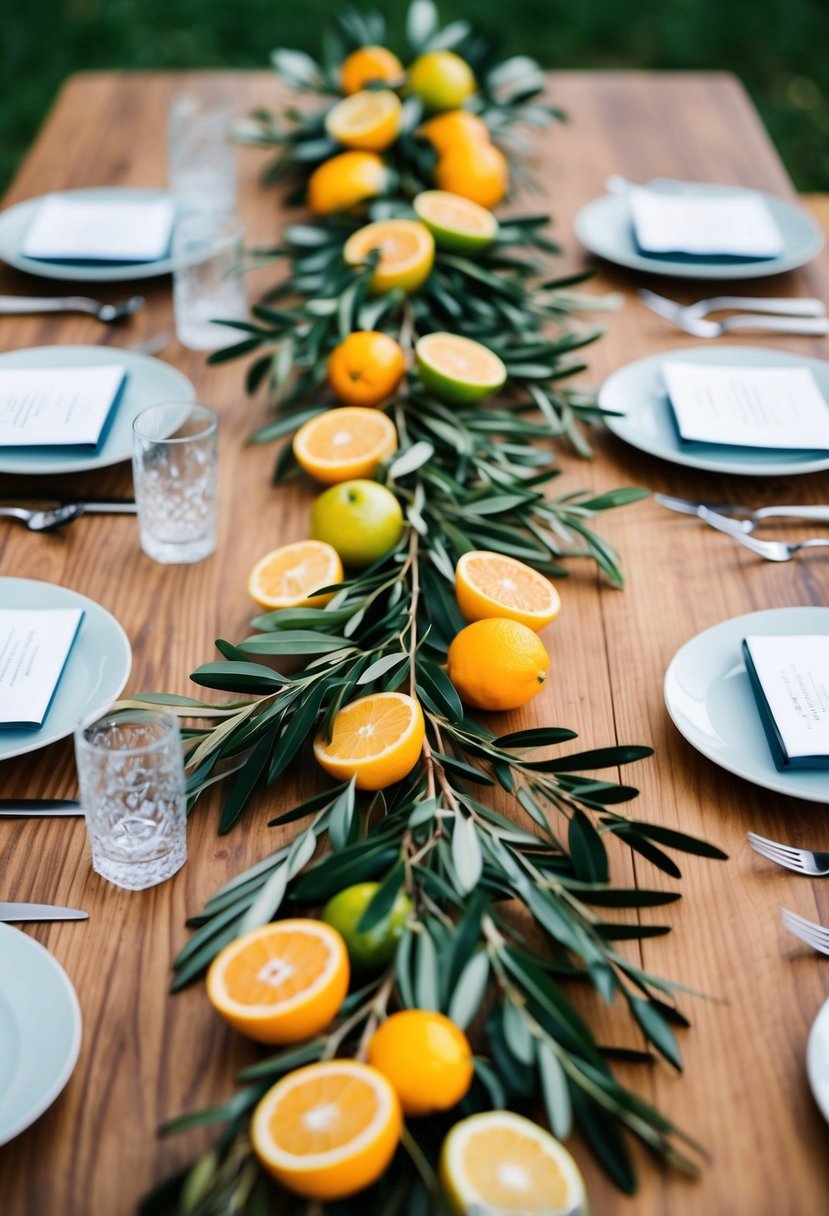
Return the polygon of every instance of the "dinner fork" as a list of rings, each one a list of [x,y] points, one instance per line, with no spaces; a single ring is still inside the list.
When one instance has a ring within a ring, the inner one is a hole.
[[[698,512],[699,517],[716,529],[730,536],[739,544],[767,560],[778,562],[790,561],[801,550],[824,547],[829,547],[829,538],[812,538],[798,542],[789,542],[769,540],[761,540],[743,530],[739,521],[728,519],[702,506]]]
[[[693,319],[702,318],[712,312],[742,310],[755,313],[799,317],[822,317],[826,315],[826,307],[821,300],[814,298],[733,297],[725,296],[704,299],[688,305],[684,305],[646,289],[640,289],[639,299],[647,305],[664,310],[665,316],[669,312]]]
[[[80,312],[92,315],[105,324],[111,324],[119,322],[134,314],[145,304],[144,296],[136,295],[112,304],[108,304],[84,297],[64,297],[60,298],[36,297],[0,296],[0,315],[12,315],[36,313],[69,312]]]
[[[805,336],[826,336],[829,332],[829,318],[822,316],[801,317],[740,314],[729,316],[719,321],[706,320],[688,315],[682,307],[642,289],[638,296],[649,310],[670,321],[685,332],[700,338],[716,338],[734,330],[790,333]]]
[[[829,852],[813,851],[779,843],[750,831],[747,834],[752,849],[757,853],[783,867],[805,875],[816,877],[829,875]]]
[[[829,955],[829,929],[807,919],[787,909],[781,908],[781,920],[786,929],[817,951]]]

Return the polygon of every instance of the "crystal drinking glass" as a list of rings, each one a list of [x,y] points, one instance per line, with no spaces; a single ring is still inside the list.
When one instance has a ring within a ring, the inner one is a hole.
[[[168,181],[178,210],[231,213],[235,210],[237,185],[234,148],[231,142],[232,108],[229,99],[180,94],[173,97],[170,103],[168,119]]]
[[[177,336],[182,345],[195,350],[215,350],[239,341],[239,331],[217,323],[222,320],[247,321],[248,312],[244,275],[241,270],[244,228],[238,217],[197,212],[178,215],[173,234],[173,295]]]

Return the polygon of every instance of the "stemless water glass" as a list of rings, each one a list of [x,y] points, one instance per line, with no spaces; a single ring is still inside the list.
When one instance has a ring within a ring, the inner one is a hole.
[[[234,150],[231,141],[232,108],[228,98],[213,99],[191,95],[177,95],[170,101],[168,129],[168,179],[178,209],[230,213],[236,208],[236,171]]]
[[[75,745],[80,790],[91,846],[94,871],[115,885],[132,890],[146,889],[171,877],[186,862],[186,800],[182,750],[178,721],[173,715],[154,711],[130,711],[93,718],[76,728]]]
[[[198,404],[173,402],[153,405],[142,411],[133,421],[133,462],[134,484],[142,549],[148,556],[161,563],[195,563],[215,551],[217,528],[217,451],[218,417],[214,409]]]
[[[193,350],[214,350],[239,341],[239,331],[217,323],[222,320],[246,321],[248,317],[245,281],[241,268],[244,227],[237,216],[218,216],[198,212],[179,215],[173,233],[172,250],[174,267],[173,290],[176,331],[181,344]]]

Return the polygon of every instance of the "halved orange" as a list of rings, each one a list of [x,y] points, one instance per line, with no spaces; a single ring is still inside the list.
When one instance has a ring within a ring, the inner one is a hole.
[[[373,222],[359,229],[347,239],[342,253],[347,264],[354,266],[362,264],[370,252],[380,249],[380,259],[372,277],[371,289],[379,294],[399,287],[406,292],[415,291],[426,280],[433,266],[435,245],[433,236],[425,225],[415,220],[398,219]]]
[[[330,741],[320,734],[314,742],[314,756],[323,769],[338,780],[349,780],[355,776],[357,789],[381,790],[405,777],[418,761],[422,748],[425,730],[422,708],[414,698],[400,692],[384,692],[367,696],[351,702],[339,711],[335,717]]]
[[[369,1186],[381,1176],[393,1156],[402,1132],[402,1116],[399,1101],[390,1083],[376,1069],[353,1060],[340,1059],[308,1065],[286,1075],[267,1092],[254,1111],[250,1129],[252,1145],[263,1167],[284,1187],[308,1198],[327,1201],[343,1198]]]
[[[457,602],[462,614],[468,622],[497,617],[518,621],[535,631],[541,630],[557,616],[561,606],[560,597],[555,587],[545,576],[519,560],[491,551],[476,550],[465,553],[458,561],[455,572]]]
[[[211,964],[206,980],[208,997],[219,1014],[243,1035],[264,1043],[283,1044],[312,1038],[328,1025],[339,1010],[348,988],[350,973],[347,950],[341,935],[329,925],[317,920],[297,918],[264,925],[241,936],[224,948]]]
[[[331,138],[348,148],[378,152],[383,151],[393,143],[399,131],[402,104],[396,93],[390,90],[361,90],[335,104],[325,117],[326,131]]]
[[[387,188],[388,180],[387,170],[380,156],[372,152],[352,150],[340,153],[319,165],[310,176],[308,183],[308,203],[311,211],[317,215],[326,215],[351,208],[363,201],[381,194]]]
[[[280,547],[263,556],[252,569],[248,578],[247,590],[253,600],[263,609],[271,611],[283,608],[304,606],[321,607],[331,599],[333,593],[323,596],[313,595],[316,590],[342,582],[344,577],[342,562],[337,552],[330,544],[315,540],[303,540]]]
[[[362,407],[340,407],[323,412],[306,422],[297,432],[293,441],[294,455],[304,471],[321,483],[329,485],[355,478],[370,478],[380,463],[396,450],[398,443],[396,428],[387,415],[378,409]]]

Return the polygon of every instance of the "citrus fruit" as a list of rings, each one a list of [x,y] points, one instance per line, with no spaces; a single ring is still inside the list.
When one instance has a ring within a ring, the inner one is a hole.
[[[305,472],[324,484],[331,485],[352,478],[370,477],[380,463],[396,450],[398,442],[395,425],[382,411],[363,407],[339,407],[315,416],[303,425],[296,434],[293,441],[294,456]]]
[[[472,142],[490,142],[489,130],[484,120],[477,115],[464,110],[450,110],[432,118],[420,127],[418,133],[428,139],[438,153],[442,154],[457,145]]]
[[[440,156],[435,173],[436,183],[440,189],[461,195],[486,208],[494,208],[505,197],[509,184],[509,168],[503,153],[490,142],[482,142],[456,144]]]
[[[333,106],[326,116],[325,125],[328,135],[342,145],[354,149],[380,152],[390,146],[398,136],[402,103],[392,90],[361,90],[344,99]]]
[[[371,287],[374,292],[382,293],[397,287],[408,293],[417,290],[430,274],[434,259],[434,238],[424,224],[413,220],[400,219],[379,221],[364,226],[351,235],[345,243],[343,254],[346,263],[353,266],[363,263],[369,253],[376,249],[380,249],[380,259],[372,277]]]
[[[382,160],[376,153],[363,151],[347,151],[334,156],[320,165],[310,176],[308,184],[308,203],[311,211],[318,215],[326,215],[355,206],[359,202],[383,193],[387,184],[387,172]]]
[[[501,1216],[541,1214],[549,1216],[587,1216],[587,1200],[584,1182],[574,1160],[561,1143],[532,1121],[506,1110],[493,1110],[468,1117],[455,1125],[445,1139],[440,1156],[440,1179],[454,1211],[461,1216],[469,1211],[496,1212]]]
[[[372,1184],[385,1170],[396,1150],[402,1130],[401,1107],[392,1087],[377,1070],[353,1060],[339,1059],[305,1066],[283,1076],[263,1097],[253,1113],[250,1130],[252,1145],[263,1167],[285,1188],[311,1199],[332,1200],[343,1198]]]
[[[265,925],[244,934],[223,949],[214,960],[207,974],[207,995],[219,1014],[240,1032],[257,1041],[274,1044],[285,1044],[312,1038],[328,1025],[339,1009],[348,989],[350,972],[346,946],[340,934],[330,926],[313,919],[288,919]]]
[[[328,364],[328,376],[332,389],[340,400],[350,405],[375,406],[387,400],[396,390],[405,372],[405,359],[399,344],[388,335],[375,331],[359,331],[351,334],[332,351]]]
[[[408,87],[421,101],[427,110],[438,111],[457,109],[465,99],[477,89],[475,77],[468,63],[452,51],[439,50],[425,53],[415,60],[408,71]]]
[[[507,370],[502,360],[487,347],[477,341],[447,332],[434,332],[417,340],[415,351],[420,378],[425,387],[442,400],[451,403],[466,403],[479,400],[501,388],[507,379]]]
[[[396,1091],[406,1115],[419,1116],[450,1108],[462,1099],[470,1087],[473,1076],[472,1049],[464,1033],[445,1015],[427,1010],[409,1009],[391,1015],[378,1029],[368,1044],[368,1062],[385,1075]]]
[[[330,742],[321,733],[314,742],[314,755],[320,765],[329,775],[341,781],[355,777],[357,789],[374,790],[383,789],[403,779],[419,760],[425,733],[423,715],[419,703],[413,698],[400,692],[384,692],[363,697],[351,702],[338,711],[334,719]]]
[[[449,676],[462,700],[469,706],[484,710],[510,710],[524,705],[542,689],[549,669],[549,657],[537,634],[525,625],[513,620],[493,618],[474,622],[460,631],[450,645],[447,658]]]
[[[346,565],[359,568],[367,566],[380,559],[397,545],[404,531],[403,513],[397,498],[385,487],[371,480],[357,479],[343,482],[329,488],[314,501],[311,513],[311,531],[314,538],[332,545]]]
[[[433,190],[421,192],[413,199],[413,207],[418,216],[433,234],[438,247],[461,252],[475,252],[489,246],[498,234],[498,221],[489,210],[462,196],[444,191]]]
[[[340,557],[332,546],[313,540],[304,540],[280,547],[263,556],[252,569],[248,578],[247,590],[252,599],[262,608],[270,611],[283,608],[304,606],[321,607],[334,595],[317,596],[313,594],[317,589],[332,586],[343,581],[344,574]]]
[[[561,604],[557,590],[546,577],[521,561],[492,551],[477,550],[464,553],[458,562],[455,570],[457,603],[463,616],[469,622],[495,617],[517,621],[535,631],[541,630],[557,617]]]
[[[365,882],[352,885],[331,898],[326,904],[322,913],[322,919],[339,931],[346,944],[351,962],[355,967],[365,970],[376,969],[386,965],[394,957],[398,943],[412,908],[411,901],[404,891],[400,890],[390,910],[382,920],[366,931],[357,930],[360,920],[379,889],[380,884],[375,882]]]
[[[403,64],[391,51],[381,46],[372,45],[359,48],[348,55],[343,62],[341,69],[341,86],[344,93],[348,95],[354,94],[370,83],[380,81],[388,83],[402,79],[404,72]]]

